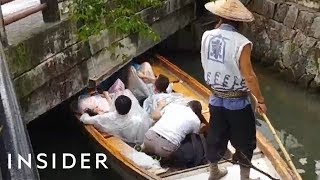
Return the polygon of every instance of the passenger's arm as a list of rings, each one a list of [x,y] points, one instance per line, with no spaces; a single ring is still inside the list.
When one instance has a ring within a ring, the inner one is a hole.
[[[106,91],[104,91],[103,94],[104,96],[107,100],[110,105],[112,104],[112,100],[109,93]]]
[[[166,106],[166,102],[163,100],[161,100],[158,104],[156,109],[153,111],[151,116],[154,121],[158,121],[161,117],[162,116],[161,112],[164,107]]]
[[[85,124],[93,124],[91,125],[95,124],[96,120],[96,117],[94,116],[90,116],[89,114],[85,113],[80,117],[80,121],[84,123]]]
[[[251,44],[247,44],[243,49],[243,50],[240,57],[240,69],[241,73],[245,80],[246,84],[252,93],[257,99],[258,101],[256,105],[256,110],[260,113],[266,113],[267,109],[264,103],[264,98],[261,93],[259,85],[258,80],[254,71],[252,67],[251,60]]]
[[[202,126],[201,127],[202,123],[200,123],[202,122],[198,123],[199,120],[197,119],[196,121],[192,123],[192,130],[193,128],[192,133],[199,134]]]
[[[139,78],[140,78],[145,82],[152,82],[150,83],[154,84],[156,80],[156,78],[147,76],[146,75],[139,72],[138,74],[137,74]]]

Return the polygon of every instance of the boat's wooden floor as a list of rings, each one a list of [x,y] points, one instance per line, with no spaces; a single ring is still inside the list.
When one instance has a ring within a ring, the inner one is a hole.
[[[204,167],[199,169],[193,170],[188,172],[180,173],[166,177],[166,178],[163,179],[170,180],[176,179],[191,180],[208,179],[209,176],[208,167]],[[258,168],[263,170],[275,178],[279,178],[278,174],[277,173],[272,166],[271,162],[264,157],[260,155],[255,155],[255,156],[252,161],[253,164]],[[223,163],[219,165],[221,166],[220,167],[226,168],[228,170],[228,174],[221,180],[234,180],[239,179],[240,170],[238,165],[233,165],[229,163]],[[262,180],[268,180],[270,179],[266,176],[257,171],[253,170],[252,169],[251,174],[250,173],[251,178],[259,178]]]
[[[201,95],[190,87],[187,83],[182,81],[183,82],[178,83],[174,83],[173,88],[174,91],[178,93],[180,93],[187,97],[197,100],[201,103],[204,110],[205,112],[207,108],[208,110],[208,99],[205,97]],[[156,75],[162,74],[168,77],[170,81],[171,82],[180,79],[168,70],[160,65],[159,63],[155,63],[154,65],[153,63],[153,69]],[[204,115],[206,119],[209,119],[209,112],[207,111]]]

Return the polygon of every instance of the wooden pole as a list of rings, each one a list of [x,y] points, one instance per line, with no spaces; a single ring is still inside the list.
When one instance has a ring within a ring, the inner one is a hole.
[[[260,114],[268,125],[268,126],[277,142],[280,148],[283,153],[288,164],[294,173],[296,177],[298,180],[302,180],[302,179],[295,166],[292,161],[291,157],[290,156],[286,150],[280,139],[277,134],[269,119],[266,115],[267,114],[261,113],[263,114]],[[256,97],[252,94],[252,96],[254,100],[256,103],[258,102]]]

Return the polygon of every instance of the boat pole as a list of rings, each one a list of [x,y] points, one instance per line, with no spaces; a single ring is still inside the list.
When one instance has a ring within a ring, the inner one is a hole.
[[[265,113],[262,113],[260,114],[268,125],[268,126],[277,142],[280,148],[283,153],[288,164],[294,173],[296,177],[298,180],[302,180],[302,179],[295,166],[292,161],[291,157],[290,156],[286,150],[280,139],[277,134],[269,119],[266,115]],[[256,103],[258,102],[256,97],[251,93],[251,94],[253,98]]]

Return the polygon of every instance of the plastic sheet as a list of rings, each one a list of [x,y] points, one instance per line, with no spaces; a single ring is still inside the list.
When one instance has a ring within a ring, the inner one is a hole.
[[[140,144],[144,141],[144,136],[148,129],[152,126],[154,122],[146,112],[142,108],[139,104],[137,100],[133,95],[130,90],[127,89],[123,91],[111,94],[112,102],[112,106],[110,112],[99,115],[93,116],[91,117],[86,113],[81,116],[80,120],[86,124],[93,124],[99,131],[107,133],[122,139],[126,142]],[[121,95],[125,95],[129,97],[132,101],[132,105],[129,113],[125,115],[121,115],[116,112],[114,104],[115,99]]]
[[[163,170],[161,166],[160,165],[159,161],[153,159],[153,158],[142,152],[133,151],[130,155],[129,153],[129,159],[130,159],[140,167],[141,167],[147,170],[152,171]]]
[[[84,110],[87,109],[93,109],[97,108],[102,111],[105,112],[109,112],[111,108],[111,106],[105,97],[101,97],[103,96],[99,94],[98,95],[90,96],[86,96],[84,95],[79,97],[78,102],[78,109],[80,113],[84,113]]]
[[[148,97],[153,94],[153,85],[151,84],[147,84],[139,78],[136,70],[133,66],[129,68],[128,77],[128,86],[127,86],[130,91],[131,89],[131,91],[138,100],[140,100],[146,97]]]
[[[113,85],[109,88],[108,92],[110,93],[114,93],[121,92],[125,90],[125,86],[123,82],[119,79],[117,79]]]
[[[165,100],[167,104],[172,103],[180,104],[183,105],[187,105],[188,102],[192,100],[191,99],[183,97],[183,95],[178,93],[158,93],[160,94],[155,94],[150,96],[144,101],[143,105],[143,109],[149,114],[151,114],[156,108],[159,101],[164,100]]]
[[[121,95],[126,95],[130,96],[131,100],[135,100],[137,99],[133,97],[132,93],[129,93],[125,91],[125,86],[123,82],[119,79],[117,79],[115,83],[109,88],[108,92],[112,94],[109,95],[114,98],[112,98],[112,103],[110,104],[106,98],[102,94],[92,95],[94,96],[84,95],[79,96],[78,101],[78,111],[83,114],[85,109],[93,109],[97,108],[103,112],[109,112],[116,109],[114,107],[114,102],[117,97]]]

